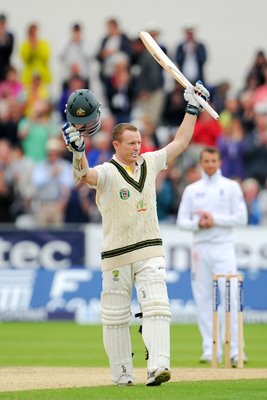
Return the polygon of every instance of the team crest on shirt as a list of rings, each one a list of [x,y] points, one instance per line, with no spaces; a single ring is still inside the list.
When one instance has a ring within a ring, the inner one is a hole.
[[[124,189],[121,189],[119,193],[120,193],[120,197],[122,200],[126,200],[130,197],[130,193],[128,189],[126,188],[122,188]]]
[[[119,270],[113,270],[112,273],[113,277],[113,281],[119,281]]]

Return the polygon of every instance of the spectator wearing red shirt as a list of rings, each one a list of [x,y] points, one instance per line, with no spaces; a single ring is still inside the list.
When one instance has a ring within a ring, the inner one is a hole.
[[[219,122],[213,118],[205,110],[200,113],[199,117],[196,123],[192,140],[192,143],[204,146],[208,146],[217,147],[218,138],[222,135],[222,128]]]

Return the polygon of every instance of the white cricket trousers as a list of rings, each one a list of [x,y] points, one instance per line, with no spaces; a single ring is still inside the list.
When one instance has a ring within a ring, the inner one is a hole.
[[[121,307],[130,311],[133,285],[135,285],[138,299],[143,315],[142,326],[143,324],[142,336],[147,348],[149,352],[149,357],[147,367],[149,372],[161,367],[170,368],[170,309],[166,283],[166,275],[164,257],[155,257],[119,267],[113,270],[103,271],[102,293],[125,293],[124,301],[121,305],[116,301],[115,296],[111,296],[109,302],[109,318],[117,321],[116,316],[121,312]],[[119,379],[120,373],[119,363],[125,365],[128,374],[132,374],[131,346],[129,343],[129,329],[123,329],[123,320],[120,327],[119,325],[116,330],[120,337],[112,337],[110,336],[114,330],[108,329],[107,324],[105,322],[104,331],[105,341],[107,344],[112,341],[111,345],[112,349],[107,348],[111,346],[105,346],[109,358],[112,376],[115,382]],[[129,344],[123,348],[123,343]],[[103,316],[103,303],[102,305],[102,318]]]
[[[212,355],[212,274],[236,274],[237,270],[235,253],[233,243],[194,243],[192,250],[192,263],[191,280],[193,295],[196,305],[198,324],[202,339],[203,356],[210,358]],[[231,279],[231,301],[230,305],[231,309],[231,351],[230,349],[231,358],[237,356],[238,352],[238,329],[237,306],[237,278]],[[225,332],[225,279],[219,279],[219,295],[220,299],[219,314],[219,328],[218,351],[217,356],[219,361],[222,357]]]

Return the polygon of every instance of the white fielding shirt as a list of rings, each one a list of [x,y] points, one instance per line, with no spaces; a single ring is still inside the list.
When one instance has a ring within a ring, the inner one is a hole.
[[[238,226],[243,226],[247,224],[247,209],[240,186],[236,181],[223,177],[219,169],[214,175],[210,176],[203,172],[201,179],[187,186],[183,194],[178,213],[177,220],[177,224],[180,228],[194,233],[194,242],[197,243],[205,242],[222,243],[233,241],[233,227]],[[198,224],[200,218],[197,214],[198,211],[205,211],[212,214],[214,221],[214,227],[207,229],[200,228]]]

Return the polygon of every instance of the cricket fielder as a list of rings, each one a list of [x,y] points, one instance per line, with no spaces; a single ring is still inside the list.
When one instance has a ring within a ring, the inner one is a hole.
[[[202,169],[202,178],[194,183],[187,186],[183,194],[177,217],[177,223],[180,228],[193,233],[193,242],[191,262],[192,267],[191,274],[192,289],[197,311],[198,324],[202,339],[203,353],[199,361],[211,363],[212,358],[212,274],[237,274],[237,269],[233,238],[233,227],[238,226],[245,226],[247,222],[247,211],[242,192],[239,185],[236,181],[223,177],[220,170],[221,160],[219,151],[215,148],[208,147],[203,149],[200,155],[200,165]],[[237,295],[237,285],[231,285],[231,340],[231,346],[230,353],[232,365],[236,367],[238,350]],[[224,310],[225,284],[220,280],[219,285],[221,304],[221,309]],[[222,356],[222,340],[219,341],[217,358],[220,363]],[[222,334],[223,339],[225,330],[225,319],[221,314]]]

